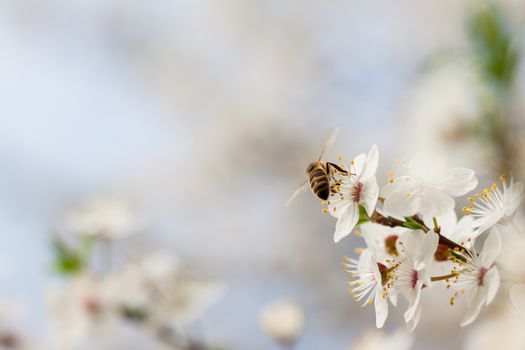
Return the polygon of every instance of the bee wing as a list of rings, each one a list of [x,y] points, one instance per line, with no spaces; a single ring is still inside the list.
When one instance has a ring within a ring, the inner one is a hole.
[[[309,185],[308,184],[308,180],[306,180],[298,186],[294,191],[294,192],[287,202],[286,202],[285,206],[288,207],[295,198],[298,195],[304,192],[308,189]]]
[[[337,127],[335,128],[334,128],[326,140],[321,151],[321,153],[318,159],[318,161],[320,161],[324,155],[326,151],[330,148],[335,141],[338,133],[339,132],[339,128]]]

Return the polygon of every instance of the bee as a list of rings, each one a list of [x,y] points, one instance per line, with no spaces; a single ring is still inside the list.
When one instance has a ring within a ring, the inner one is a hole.
[[[322,162],[322,158],[327,150],[329,149],[334,142],[338,133],[339,129],[335,128],[326,140],[321,151],[317,161],[311,162],[306,169],[306,180],[297,187],[291,197],[286,204],[287,207],[296,196],[306,191],[309,187],[316,196],[323,201],[328,199],[330,194],[330,178],[335,170],[346,175],[348,172],[332,162]]]

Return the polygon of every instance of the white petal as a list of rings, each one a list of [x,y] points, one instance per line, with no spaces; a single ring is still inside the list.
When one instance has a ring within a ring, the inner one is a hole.
[[[486,305],[490,304],[493,300],[497,293],[500,285],[500,278],[498,269],[494,266],[488,271],[486,273],[483,280],[484,287],[486,288],[487,299],[486,300]]]
[[[443,215],[450,211],[454,209],[455,203],[451,196],[444,191],[440,189],[431,187],[426,187],[423,194],[421,203],[420,212],[423,214],[435,217]]]
[[[397,295],[393,294],[395,295],[389,295],[389,299],[393,306],[397,306],[397,302],[398,300]]]
[[[420,283],[417,284],[415,288],[410,290],[407,294],[408,297],[407,300],[409,302],[409,306],[407,310],[404,315],[404,318],[406,322],[408,322],[414,318],[418,309],[421,297],[422,292]]]
[[[493,228],[487,237],[483,245],[483,248],[479,256],[479,259],[482,266],[486,268],[490,268],[494,263],[501,251],[502,243],[499,233],[496,228]]]
[[[477,185],[478,181],[473,170],[465,168],[454,168],[447,170],[444,174],[444,179],[442,183],[447,193],[452,196],[455,197],[464,195],[474,189]]]
[[[364,207],[368,216],[371,216],[374,212],[379,194],[379,187],[375,177],[371,177],[362,182],[363,186],[360,195],[360,199],[359,203]]]
[[[334,242],[339,242],[343,238],[350,234],[353,229],[357,223],[359,218],[359,214],[358,207],[355,203],[351,202],[346,207],[342,208],[344,211],[338,219],[334,235]]]
[[[513,305],[522,316],[525,316],[525,284],[517,284],[513,286],[512,286],[510,290],[510,298]]]
[[[354,174],[359,178],[360,178],[365,168],[366,162],[366,155],[363,153],[355,157],[353,161],[353,165],[351,169]]]
[[[433,257],[439,241],[439,237],[435,232],[431,231],[426,233],[421,230],[414,230],[403,234],[398,239],[396,243],[396,247],[399,252],[404,251],[414,264],[425,263]]]
[[[365,180],[371,177],[374,177],[376,173],[378,166],[379,157],[378,153],[378,149],[376,145],[374,144],[368,154],[365,166],[361,174],[360,173],[360,178],[361,180]]]
[[[437,179],[437,175],[438,176],[444,172],[446,161],[445,157],[437,156],[433,154],[429,154],[424,152],[419,152],[414,155],[409,162],[408,167],[408,171],[410,175],[415,177],[421,180],[432,180]]]
[[[420,320],[421,316],[422,310],[420,306],[418,306],[415,312],[414,317],[410,320],[406,322],[407,327],[409,332],[413,332],[417,326]]]
[[[410,216],[416,214],[419,210],[421,202],[421,192],[415,185],[410,187],[406,186],[402,186],[392,192],[389,196],[385,197],[384,205],[383,206],[384,210],[397,216]]]
[[[474,287],[471,293],[474,293],[469,301],[467,305],[467,310],[465,315],[461,322],[460,326],[463,327],[468,325],[472,323],[476,319],[480,312],[481,308],[485,302],[486,297],[484,288]]]
[[[376,289],[375,297],[375,301],[376,323],[376,327],[378,328],[382,328],[388,316],[388,303],[386,299],[382,297],[382,293],[381,288]]]

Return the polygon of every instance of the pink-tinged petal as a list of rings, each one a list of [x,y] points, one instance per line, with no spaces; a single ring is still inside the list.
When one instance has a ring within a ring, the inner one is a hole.
[[[360,199],[359,203],[364,207],[368,216],[371,216],[374,212],[379,194],[379,187],[375,177],[371,177],[362,182],[363,186],[360,195]]]
[[[471,297],[467,304],[467,310],[465,315],[461,322],[460,326],[463,327],[468,325],[472,323],[476,319],[479,314],[482,307],[486,299],[485,288],[475,287],[469,292],[474,293]]]
[[[510,298],[511,302],[516,309],[521,315],[521,316],[525,316],[525,284],[517,284],[513,286],[512,286],[510,290]]]
[[[500,283],[500,278],[498,269],[494,266],[488,271],[486,273],[483,280],[484,287],[486,288],[487,299],[486,300],[486,305],[491,303],[495,297],[499,289]]]
[[[359,218],[359,214],[358,207],[355,203],[349,203],[344,209],[343,213],[341,215],[338,219],[334,235],[334,242],[338,242],[352,232],[352,231],[357,223]]]
[[[490,268],[494,263],[499,255],[501,251],[502,243],[499,233],[496,228],[493,228],[487,237],[483,245],[483,248],[479,256],[479,259],[482,266],[486,268]]]
[[[389,196],[385,197],[383,208],[387,212],[397,216],[411,216],[415,214],[419,211],[422,196],[420,190],[415,186],[407,187],[409,186],[403,186],[392,192]]]
[[[435,232],[431,231],[426,233],[421,230],[414,230],[403,234],[397,239],[396,246],[398,252],[404,252],[411,260],[415,264],[425,263],[433,257],[439,241],[439,237]]]
[[[376,327],[378,328],[382,328],[388,316],[388,303],[386,299],[382,297],[382,292],[380,287],[378,287],[375,294],[375,301],[376,323]]]
[[[351,168],[352,172],[359,178],[360,178],[365,168],[366,160],[367,156],[363,153],[355,157],[353,161],[353,164]]]
[[[423,214],[434,217],[441,216],[454,209],[455,203],[451,196],[444,191],[438,188],[426,187],[423,194],[421,202],[420,211]]]
[[[454,197],[462,196],[476,188],[478,181],[473,170],[465,168],[454,168],[446,171],[445,170],[444,177],[442,184],[448,194]]]
[[[366,163],[362,172],[360,175],[360,179],[363,181],[371,177],[375,177],[376,172],[378,167],[379,158],[378,149],[376,145],[374,144],[368,154],[367,157]]]

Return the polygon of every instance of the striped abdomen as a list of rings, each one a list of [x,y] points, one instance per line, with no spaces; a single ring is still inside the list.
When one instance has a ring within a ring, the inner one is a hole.
[[[320,162],[314,162],[309,165],[306,171],[310,187],[312,191],[316,196],[322,200],[327,200],[329,196],[330,191],[330,187],[329,178],[326,171],[325,166]]]

